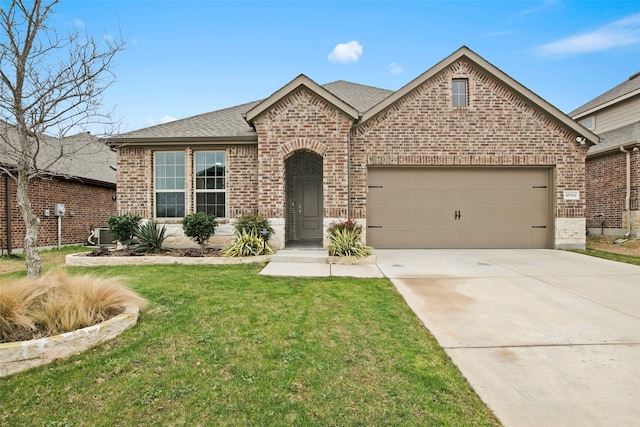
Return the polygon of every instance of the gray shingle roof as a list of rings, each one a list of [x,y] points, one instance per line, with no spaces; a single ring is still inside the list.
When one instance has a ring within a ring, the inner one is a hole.
[[[37,158],[38,167],[48,174],[83,181],[92,181],[112,185],[116,185],[116,172],[111,167],[116,167],[116,155],[103,140],[97,138],[87,133],[83,133],[60,139],[48,136],[44,136],[41,140],[40,152]],[[13,141],[17,137],[14,126],[2,124],[1,129],[3,136],[0,140],[0,163],[8,167],[16,165],[16,159],[12,154],[14,150],[9,149],[5,137]],[[57,157],[63,152],[63,157],[51,165],[51,160]]]
[[[593,109],[615,100],[628,94],[635,91],[640,90],[640,73],[636,73],[627,80],[576,109],[568,114],[570,117],[574,118],[585,112]]]
[[[122,134],[110,139],[115,142],[137,139],[205,138],[217,138],[247,136],[255,133],[244,118],[245,113],[263,101],[259,100],[244,104],[191,117]],[[322,86],[334,95],[353,107],[362,113],[389,96],[393,91],[344,81],[336,81]]]

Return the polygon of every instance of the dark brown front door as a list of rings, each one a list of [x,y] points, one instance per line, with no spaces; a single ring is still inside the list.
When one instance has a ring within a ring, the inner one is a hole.
[[[297,199],[298,203],[297,236],[300,239],[315,239],[322,238],[322,224],[323,220],[322,197],[322,182],[321,178],[299,178],[297,184],[298,192]]]

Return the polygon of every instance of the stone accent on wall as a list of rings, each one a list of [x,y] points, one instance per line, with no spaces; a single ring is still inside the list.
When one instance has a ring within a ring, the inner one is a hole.
[[[585,232],[586,222],[584,218],[556,218],[555,223],[555,249],[585,249],[586,241],[586,236]]]

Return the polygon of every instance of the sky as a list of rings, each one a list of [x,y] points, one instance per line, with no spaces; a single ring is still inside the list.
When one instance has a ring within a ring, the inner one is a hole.
[[[62,32],[75,28],[98,39],[120,37],[126,41],[126,48],[116,56],[112,69],[116,80],[103,97],[105,107],[114,109],[122,133],[266,98],[300,74],[304,74],[319,84],[342,80],[393,90],[397,90],[464,45],[565,113],[569,112],[626,80],[640,69],[640,1],[588,0],[494,1],[333,1],[113,0],[62,0],[49,22],[50,27]]]

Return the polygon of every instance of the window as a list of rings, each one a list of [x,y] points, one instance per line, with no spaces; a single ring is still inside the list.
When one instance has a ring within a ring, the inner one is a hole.
[[[184,152],[155,152],[155,192],[156,218],[177,218],[184,217],[185,211],[185,157]]]
[[[452,103],[453,107],[468,107],[468,79],[453,79],[452,84]]]
[[[204,212],[215,215],[217,217],[225,217],[226,197],[226,182],[225,151],[209,151],[207,152],[196,152],[194,157],[195,167],[195,190],[196,212]]]

